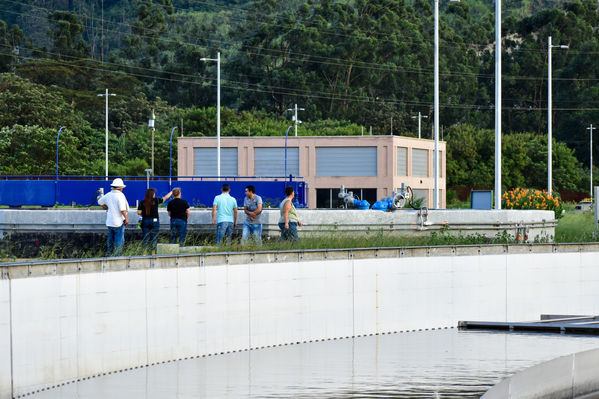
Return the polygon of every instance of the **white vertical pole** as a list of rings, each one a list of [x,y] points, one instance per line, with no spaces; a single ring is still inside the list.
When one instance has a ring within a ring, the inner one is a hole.
[[[591,126],[586,129],[590,131],[590,194],[592,198],[593,196],[593,145],[593,130],[597,128],[592,126],[592,124],[589,125]]]
[[[438,179],[439,175],[438,154],[439,128],[439,0],[435,0],[434,3],[434,182],[433,205],[434,210],[439,208],[439,194]]]
[[[294,108],[295,112],[295,118],[294,122],[295,126],[295,136],[297,137],[298,119],[298,108],[296,103]]]
[[[501,209],[502,187],[502,162],[501,158],[502,152],[502,142],[501,121],[502,111],[501,80],[502,76],[501,65],[502,38],[501,29],[501,0],[496,0],[496,7],[495,11],[496,15],[496,33],[495,38],[496,42],[495,57],[495,209]]]
[[[152,122],[153,120],[152,129],[151,148],[152,153],[151,160],[151,168],[152,172],[151,173],[155,175],[154,163],[154,159],[155,153],[154,155],[155,148],[154,150],[155,138],[155,117],[154,108],[152,111]],[[149,182],[149,178],[148,176],[148,180]]]
[[[105,180],[108,180],[108,98],[109,94],[108,89],[106,89],[105,94]]]
[[[553,193],[552,192],[552,39],[550,35],[548,38],[548,176],[547,174],[548,181],[547,185],[549,194]]]
[[[419,110],[418,117],[418,138],[421,139],[421,113]]]
[[[220,131],[220,99],[220,51],[217,54],[217,175],[220,181],[221,171],[221,154]]]

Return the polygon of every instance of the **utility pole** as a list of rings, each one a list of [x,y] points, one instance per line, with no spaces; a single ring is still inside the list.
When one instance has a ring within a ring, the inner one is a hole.
[[[548,185],[548,192],[551,196],[552,190],[552,48],[563,48],[567,49],[569,47],[566,45],[552,45],[552,38],[550,35],[548,38]]]
[[[440,209],[439,182],[439,151],[438,147],[439,137],[439,122],[440,118],[439,105],[440,100],[439,95],[439,0],[434,0],[434,152],[433,156],[434,178],[433,207],[435,209]],[[451,2],[459,2],[459,0],[448,0]]]
[[[502,126],[501,122],[502,112],[502,81],[502,73],[501,54],[502,50],[501,13],[501,0],[496,0],[495,9],[495,61],[495,210],[501,210],[502,190]]]
[[[598,128],[592,126],[594,125],[593,124],[589,124],[591,125],[586,129],[590,131],[590,194],[592,198],[593,196],[593,145],[593,130]]]
[[[105,97],[105,180],[108,180],[108,100],[109,96],[114,96],[117,94],[111,93],[110,94],[108,89],[106,89],[104,94],[98,94],[97,96],[101,97]]]
[[[302,108],[298,108],[297,103],[296,105],[295,103],[294,108],[287,109],[287,111],[294,111],[294,115],[292,118],[294,122],[295,128],[295,136],[297,136],[297,132],[298,124],[302,122],[298,119],[298,111],[303,111],[306,109]]]
[[[220,180],[221,172],[221,156],[220,133],[220,122],[221,118],[220,101],[220,67],[221,61],[220,52],[217,52],[217,59],[205,58],[200,58],[201,61],[217,61],[217,174],[218,180]]]
[[[424,118],[428,118],[428,116],[424,115],[423,116],[419,110],[418,115],[411,116],[412,119],[418,119],[418,139],[421,139],[421,119]]]
[[[149,121],[148,126],[152,129],[151,144],[151,173],[154,174],[154,153],[155,133],[155,117],[154,108],[152,111],[152,117]]]

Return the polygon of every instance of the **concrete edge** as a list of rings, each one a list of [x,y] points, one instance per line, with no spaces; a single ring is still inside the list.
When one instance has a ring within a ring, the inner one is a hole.
[[[468,245],[456,245],[413,247],[384,247],[341,249],[302,249],[292,250],[200,253],[103,258],[77,259],[0,263],[0,279],[10,279],[99,272],[107,272],[142,269],[190,267],[266,263],[276,263],[344,259],[409,258],[414,257],[463,256],[544,253],[568,253],[599,252],[599,242],[595,243],[578,243],[504,244]]]
[[[550,398],[554,399],[587,398],[599,398],[599,348],[560,357],[535,365],[504,379],[487,391],[481,398],[486,399],[523,399]]]

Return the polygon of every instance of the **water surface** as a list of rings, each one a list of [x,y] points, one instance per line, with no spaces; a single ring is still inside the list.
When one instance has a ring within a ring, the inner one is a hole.
[[[404,333],[294,345],[174,362],[87,380],[30,396],[40,399],[84,398],[88,399],[111,398],[123,399],[198,398],[477,398],[504,377],[540,362],[571,353],[599,347],[599,337],[491,332],[470,332],[451,329]]]

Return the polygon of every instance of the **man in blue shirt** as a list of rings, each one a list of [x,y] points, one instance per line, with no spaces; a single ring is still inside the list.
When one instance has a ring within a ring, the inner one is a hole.
[[[237,200],[229,195],[230,188],[229,184],[224,183],[222,187],[222,193],[214,198],[212,213],[212,224],[217,226],[216,229],[216,245],[220,245],[222,241],[223,237],[227,236],[229,241],[231,238],[233,229],[236,228],[237,218]]]

